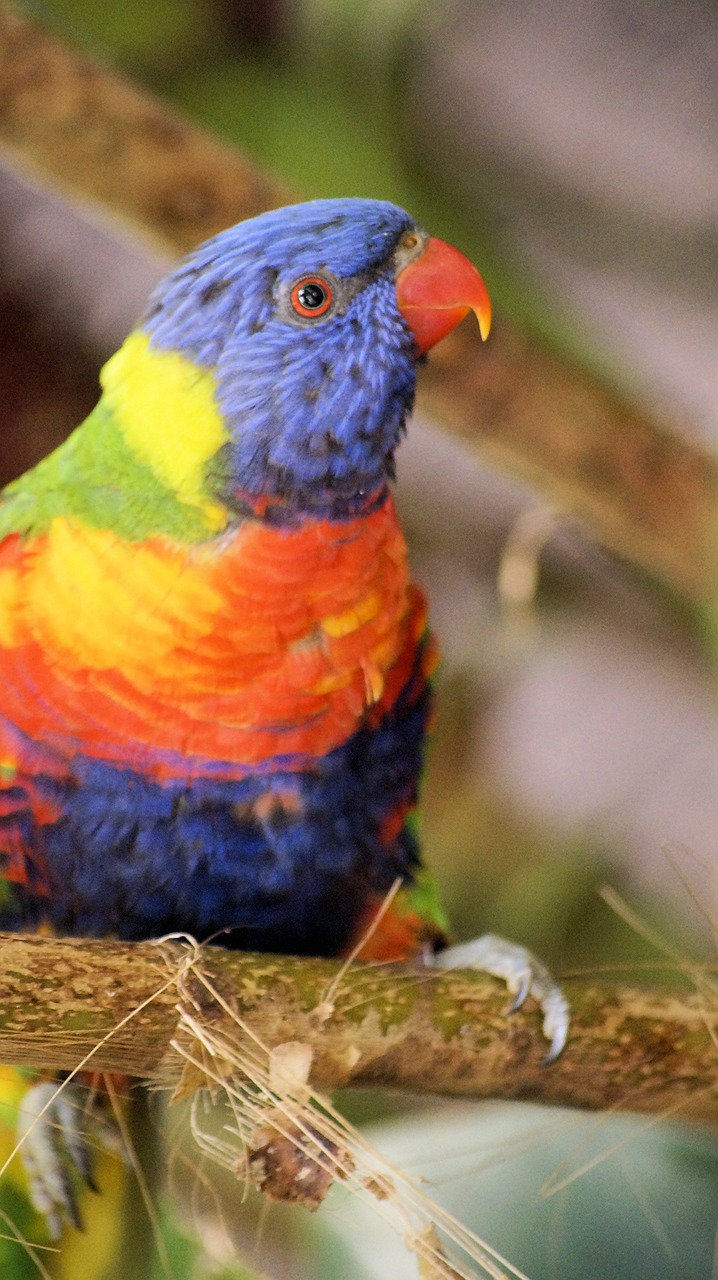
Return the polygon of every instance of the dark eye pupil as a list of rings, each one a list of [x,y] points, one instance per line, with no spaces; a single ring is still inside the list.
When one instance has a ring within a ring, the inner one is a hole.
[[[309,310],[317,309],[323,305],[327,298],[327,291],[318,283],[311,282],[303,285],[299,288],[297,296],[299,301],[302,306]]]

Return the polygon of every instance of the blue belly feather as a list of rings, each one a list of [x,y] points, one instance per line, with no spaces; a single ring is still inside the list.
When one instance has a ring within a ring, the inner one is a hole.
[[[28,928],[44,917],[62,934],[143,939],[183,930],[202,940],[227,929],[217,941],[237,948],[333,956],[349,943],[371,897],[387,892],[397,877],[410,882],[419,860],[414,836],[407,825],[391,843],[382,838],[381,825],[397,809],[415,801],[431,692],[420,676],[422,656],[419,651],[414,674],[377,728],[361,727],[348,741],[304,771],[261,772],[237,782],[208,778],[157,782],[135,772],[79,756],[73,762],[73,782],[37,777],[33,783],[62,808],[62,817],[51,825],[35,827],[33,840],[47,867],[49,894],[43,899],[14,887],[0,915],[1,928]],[[15,817],[27,824],[28,811]]]

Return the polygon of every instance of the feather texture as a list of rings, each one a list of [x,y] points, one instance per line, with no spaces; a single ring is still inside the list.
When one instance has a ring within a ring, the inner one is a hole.
[[[410,579],[404,542],[389,489],[394,452],[413,400],[417,356],[414,337],[397,303],[396,276],[423,253],[427,238],[404,211],[383,202],[346,200],[289,207],[232,228],[199,247],[156,291],[139,326],[104,368],[99,406],[58,451],[7,488],[0,502],[0,851],[5,876],[0,922],[12,928],[44,920],[63,931],[140,937],[183,928],[203,937],[228,928],[231,944],[332,954],[349,947],[397,876],[407,887],[393,915],[413,919],[402,953],[436,930],[439,913],[408,907],[419,866],[413,823],[435,657],[422,594]],[[307,276],[319,281],[323,305],[318,317],[292,303],[296,282]]]
[[[437,288],[437,261],[462,277],[460,255],[426,236],[405,212],[382,201],[323,201],[277,210],[224,232],[196,250],[156,289],[144,318],[101,372],[102,398],[61,448],[3,491],[0,511],[0,927],[137,939],[182,931],[237,947],[319,955],[341,955],[369,931],[368,957],[403,958],[443,937],[444,918],[419,857],[415,817],[435,658],[422,592],[411,582],[405,545],[389,489],[396,448],[412,405],[420,340],[398,303],[397,281],[414,264],[408,292],[414,317]],[[55,1233],[62,1217],[77,1221],[76,1207],[52,1131],[57,1123],[86,1178],[85,1151],[60,1103],[40,1123],[29,1166],[33,1198]],[[15,1113],[25,1083],[0,1072],[0,1096]],[[402,887],[376,929],[368,929],[397,880]],[[470,293],[484,306],[484,284],[467,262]],[[448,297],[451,317],[460,318],[465,299]],[[422,322],[423,335],[449,327],[443,314],[439,324]],[[431,268],[421,277],[421,257],[432,242]],[[434,303],[444,312],[448,290],[441,286]],[[295,305],[307,276],[315,290]]]

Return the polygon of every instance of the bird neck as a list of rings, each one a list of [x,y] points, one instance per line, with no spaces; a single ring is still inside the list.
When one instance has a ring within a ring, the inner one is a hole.
[[[307,483],[300,469],[306,461],[298,444],[299,475],[291,469],[278,473],[267,460],[257,475],[250,464],[256,443],[249,422],[243,422],[240,414],[236,421],[221,400],[215,376],[178,351],[156,349],[145,332],[135,330],[102,370],[103,401],[131,455],[153,473],[154,479],[205,523],[209,533],[222,532],[232,519],[250,517],[275,525],[295,526],[308,518],[352,519],[376,510],[388,495],[381,457],[372,459],[374,474],[343,483],[336,477],[310,476]],[[301,439],[304,432],[310,436],[310,422],[293,424]],[[289,435],[288,423],[282,426]]]
[[[220,452],[229,440],[229,434],[215,399],[215,387],[212,375],[178,352],[153,350],[146,334],[138,330],[130,334],[121,348],[106,364],[101,373],[104,406],[112,419],[127,451],[136,461],[150,470],[156,482],[203,521],[209,533],[220,531],[227,522],[227,509],[211,495],[208,477]]]
[[[145,333],[135,330],[101,371],[102,397],[88,418],[61,447],[5,490],[0,508],[0,537],[11,532],[44,533],[55,517],[77,518],[92,527],[109,529],[132,543],[160,535],[179,543],[193,544],[223,537],[243,519],[295,529],[307,520],[321,518],[343,522],[375,512],[388,497],[387,474],[380,464],[344,484],[319,477],[305,479],[287,470],[274,485],[266,466],[256,475],[243,457],[234,456],[250,437],[219,408],[215,376],[178,352],[154,349]]]

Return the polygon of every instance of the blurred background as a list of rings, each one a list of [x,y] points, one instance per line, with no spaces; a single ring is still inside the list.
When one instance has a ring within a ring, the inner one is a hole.
[[[300,197],[366,195],[394,200],[474,258],[498,309],[705,448],[714,451],[718,430],[718,10],[710,0],[248,0],[43,0],[32,12],[71,43],[101,58],[251,157]],[[714,676],[698,620],[514,478],[490,469],[429,420],[415,420],[398,459],[398,495],[416,575],[428,591],[444,657],[424,801],[424,843],[460,937],[491,929],[527,944],[560,971],[652,962],[658,953],[610,911],[596,892],[606,882],[619,889],[667,943],[689,957],[713,956],[717,913],[718,742]],[[417,1171],[534,1280],[582,1277],[707,1277],[718,1274],[714,1257],[718,1151],[710,1135],[662,1126],[639,1136],[625,1119],[590,1129],[597,1168],[544,1202],[540,1190],[557,1166],[587,1162],[585,1120],[518,1107],[419,1109],[418,1119],[403,1104],[379,1136],[391,1158]],[[88,214],[7,175],[0,183],[0,388],[4,407],[0,452],[3,483],[49,450],[95,403],[99,364],[120,342],[167,264],[148,244],[132,243]],[[377,1235],[341,1200],[315,1229],[273,1209],[257,1249],[251,1217],[235,1229],[262,1274],[298,1279],[321,1276],[415,1276],[415,1263]],[[350,1097],[347,1112],[371,1121],[381,1105]],[[217,1275],[208,1259],[194,1255],[180,1274]],[[537,581],[535,590],[514,590],[516,568]],[[457,1149],[456,1161],[432,1167],[432,1157]]]

